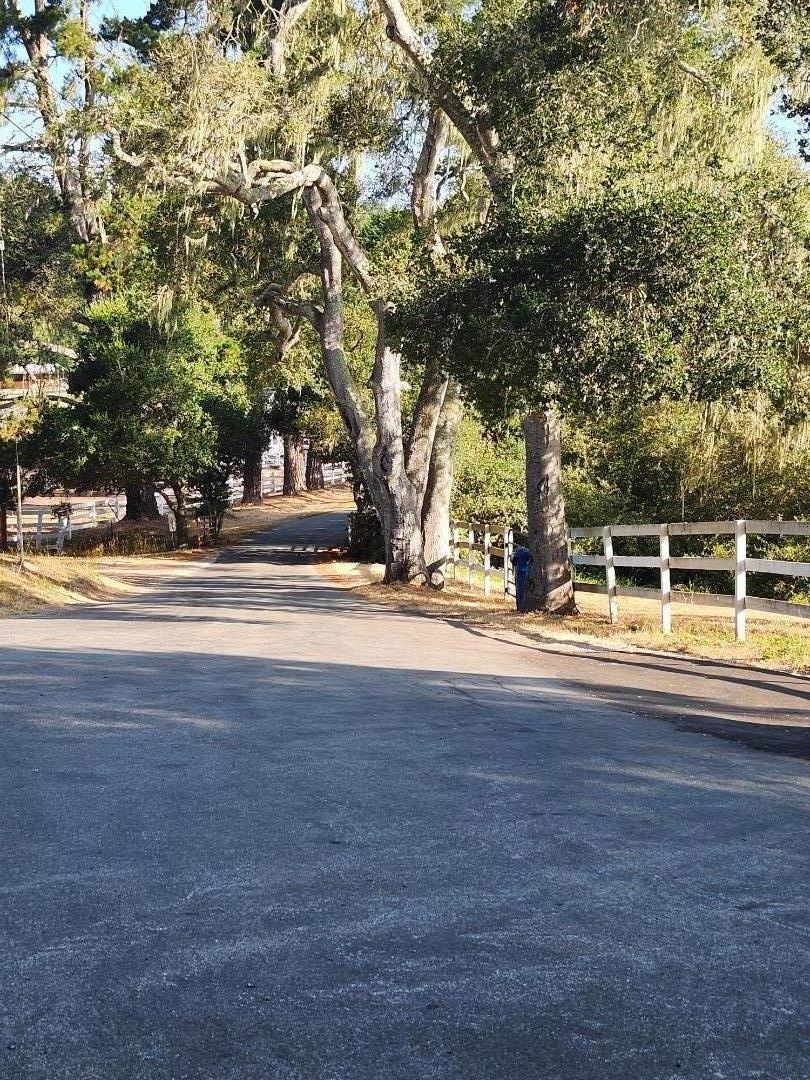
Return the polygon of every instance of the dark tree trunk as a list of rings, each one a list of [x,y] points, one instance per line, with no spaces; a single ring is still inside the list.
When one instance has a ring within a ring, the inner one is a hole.
[[[188,512],[186,494],[181,484],[177,483],[171,485],[175,500],[174,512],[176,528],[176,542],[179,547],[187,546],[189,542]]]
[[[523,423],[526,451],[526,484],[529,544],[533,560],[527,584],[527,609],[562,614],[576,614],[576,609],[567,543],[565,509],[562,488],[561,443],[560,420],[556,410],[527,415]]]
[[[157,504],[154,485],[147,482],[136,482],[125,486],[126,501],[126,511],[124,520],[131,521],[159,520],[161,516]]]
[[[243,472],[243,490],[242,505],[262,505],[262,445],[258,444],[246,453]]]
[[[299,435],[283,435],[284,458],[283,495],[291,495],[306,492],[306,455],[303,437]]]
[[[321,490],[325,487],[323,468],[323,462],[319,454],[310,447],[307,455],[306,472],[306,486],[308,491]]]
[[[0,507],[0,552],[8,552],[8,509],[4,502]]]

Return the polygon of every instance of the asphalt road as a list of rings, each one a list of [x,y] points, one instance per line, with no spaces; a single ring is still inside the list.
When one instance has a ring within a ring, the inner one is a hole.
[[[326,581],[295,547],[326,543],[338,520],[326,515],[223,553],[212,566],[191,565],[134,599],[42,617],[0,621],[0,1078],[90,1080],[675,1080],[810,1079],[809,762],[682,729],[734,723],[799,732],[808,721],[809,682],[681,661],[556,653],[369,604]]]

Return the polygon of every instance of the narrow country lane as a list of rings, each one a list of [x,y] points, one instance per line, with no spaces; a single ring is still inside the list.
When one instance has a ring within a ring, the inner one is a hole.
[[[302,548],[327,544],[342,519],[334,513],[288,525],[161,579],[133,599],[0,623],[0,1072],[2,1080],[691,1080],[810,1079],[810,761],[693,731],[777,723],[797,754],[806,746],[810,682],[694,662],[553,651],[367,603],[325,579]]]

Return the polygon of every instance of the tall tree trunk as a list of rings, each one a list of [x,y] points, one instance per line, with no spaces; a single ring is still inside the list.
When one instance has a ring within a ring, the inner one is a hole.
[[[263,450],[260,440],[255,446],[251,446],[245,455],[243,471],[243,490],[242,505],[262,505],[262,464]]]
[[[188,512],[186,494],[182,485],[178,482],[174,482],[171,486],[175,501],[174,511],[176,527],[176,539],[179,547],[187,546],[189,541]]]
[[[450,382],[446,392],[434,438],[422,515],[425,560],[431,585],[441,589],[445,583],[445,570],[450,548],[450,504],[452,491],[454,454],[459,427],[463,416],[463,408],[457,384]]]
[[[157,504],[154,484],[138,481],[125,486],[126,502],[125,520],[138,522],[146,520],[159,520],[161,516]]]
[[[300,434],[292,435],[284,434],[283,439],[284,456],[283,495],[292,495],[306,491],[306,455],[303,438]]]
[[[4,502],[0,507],[0,552],[6,552],[8,549],[8,509]]]
[[[322,459],[318,453],[310,447],[307,455],[306,472],[306,486],[308,491],[320,490],[324,489],[325,485]]]
[[[577,614],[567,544],[565,510],[562,486],[561,441],[560,420],[557,411],[550,410],[543,413],[528,414],[523,423],[526,452],[526,485],[529,543],[533,560],[527,584],[527,609],[564,614]]]
[[[374,493],[386,543],[386,560],[385,583],[402,582],[426,584],[427,576],[424,555],[421,514],[424,489],[419,487],[408,473],[402,427],[400,359],[387,345],[385,330],[386,304],[376,299],[372,305],[378,320],[376,359],[370,382],[375,399],[377,438],[372,457],[377,489]]]

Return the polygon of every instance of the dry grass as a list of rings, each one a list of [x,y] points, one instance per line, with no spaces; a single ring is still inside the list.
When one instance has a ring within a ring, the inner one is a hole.
[[[24,570],[19,569],[16,557],[0,555],[0,615],[29,614],[51,607],[112,598],[130,590],[127,585],[111,576],[92,559],[60,557],[51,555],[26,556]]]
[[[408,586],[383,586],[380,582],[382,568],[332,562],[321,568],[329,577],[370,600],[435,617],[461,619],[470,624],[515,633],[545,643],[598,645],[619,650],[637,649],[675,653],[806,674],[810,673],[810,623],[772,616],[748,619],[748,641],[736,643],[730,614],[706,615],[676,607],[673,635],[661,634],[656,602],[621,597],[619,624],[611,625],[605,612],[605,597],[583,593],[578,596],[580,614],[574,618],[515,612],[514,601],[496,597],[486,598],[462,584],[451,581],[441,593]]]

